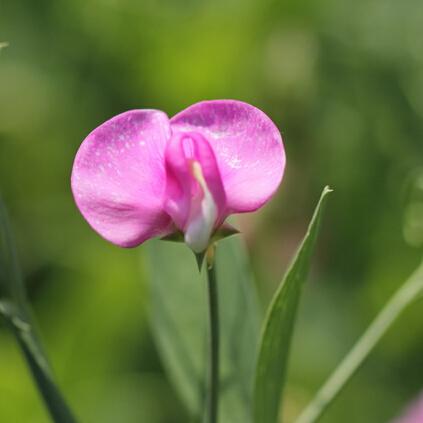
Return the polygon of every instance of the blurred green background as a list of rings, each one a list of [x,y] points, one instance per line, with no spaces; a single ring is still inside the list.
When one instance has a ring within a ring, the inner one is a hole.
[[[285,412],[289,422],[302,408],[387,299],[421,260],[423,235],[423,3],[419,0],[296,1],[264,0],[6,0],[0,1],[0,40],[11,44],[0,52],[0,189],[12,217],[21,261],[32,302],[49,355],[64,393],[83,422],[136,422],[167,423],[188,421],[183,406],[168,382],[154,346],[147,318],[148,290],[143,248],[122,250],[107,243],[88,228],[73,203],[69,183],[73,159],[80,142],[94,127],[117,113],[133,108],[159,108],[170,115],[201,99],[234,98],[250,102],[269,114],[282,131],[288,158],[285,181],[271,204],[257,214],[240,219],[249,247],[263,304],[267,303],[302,236],[322,187],[327,183],[336,189],[327,210],[310,282],[307,286],[293,348]],[[374,423],[390,421],[423,387],[423,339],[422,306],[420,302],[402,316],[321,422]],[[47,416],[16,345],[10,334],[0,325],[0,423],[47,422]]]

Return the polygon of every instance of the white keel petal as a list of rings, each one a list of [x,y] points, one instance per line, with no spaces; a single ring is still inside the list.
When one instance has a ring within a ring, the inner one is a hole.
[[[198,183],[202,190],[202,197],[198,205],[193,205],[194,212],[188,223],[185,232],[185,243],[196,253],[202,253],[208,246],[215,223],[217,219],[218,211],[216,204],[204,178],[201,166],[198,162],[194,161],[191,166],[192,174]]]

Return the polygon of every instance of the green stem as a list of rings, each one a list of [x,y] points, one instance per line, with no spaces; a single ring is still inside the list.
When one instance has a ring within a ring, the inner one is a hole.
[[[76,420],[72,414],[53,379],[52,372],[48,363],[37,336],[30,322],[29,316],[23,317],[23,313],[18,311],[12,304],[3,302],[0,305],[0,312],[5,318],[20,347],[29,367],[43,399],[54,423],[76,423]]]
[[[209,364],[208,395],[207,404],[207,423],[216,423],[218,420],[218,405],[219,383],[219,325],[218,302],[218,293],[215,268],[212,263],[207,263],[208,301],[209,299],[209,345],[210,349]]]
[[[360,367],[369,354],[393,323],[406,308],[415,300],[422,297],[423,289],[423,265],[422,263],[412,275],[398,290],[377,316],[362,336],[357,342],[344,359],[318,392],[312,401],[301,414],[295,423],[312,423],[317,421],[345,386],[350,379]]]

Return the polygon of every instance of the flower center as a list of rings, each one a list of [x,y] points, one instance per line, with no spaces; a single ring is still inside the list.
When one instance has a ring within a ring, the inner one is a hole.
[[[201,188],[201,195],[199,196],[195,195],[192,197],[190,215],[185,232],[185,241],[192,250],[197,253],[204,251],[207,247],[211,235],[218,215],[217,207],[205,180],[200,163],[196,161],[190,163],[192,176]]]
[[[166,189],[164,207],[166,211],[172,218],[176,225],[185,235],[185,241],[194,252],[202,252],[207,248],[211,234],[218,223],[226,202],[222,183],[214,153],[207,140],[202,136],[196,133],[176,133],[170,140],[166,150]]]

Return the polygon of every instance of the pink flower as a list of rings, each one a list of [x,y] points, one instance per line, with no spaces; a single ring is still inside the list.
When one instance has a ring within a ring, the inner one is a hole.
[[[80,147],[75,159],[72,174],[72,189],[77,206],[92,228],[107,240],[121,247],[134,247],[153,237],[168,235],[177,231],[183,232],[185,241],[194,252],[202,252],[207,248],[211,235],[224,221],[229,214],[253,211],[265,204],[275,192],[282,179],[285,163],[285,155],[280,133],[271,120],[260,110],[248,104],[233,100],[203,101],[192,105],[169,120],[165,113],[157,110],[134,110],[123,113],[105,122],[89,134]]]

